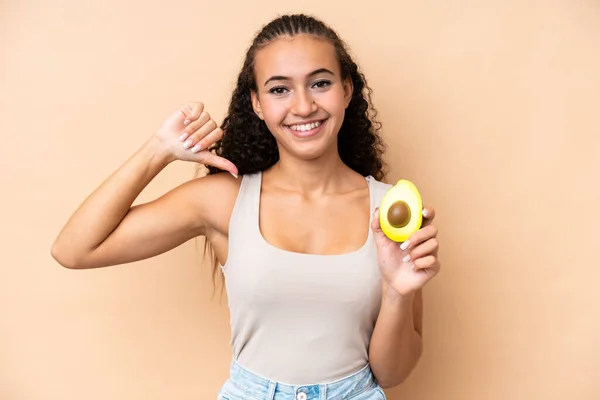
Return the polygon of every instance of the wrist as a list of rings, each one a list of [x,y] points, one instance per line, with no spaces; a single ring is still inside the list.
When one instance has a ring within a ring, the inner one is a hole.
[[[399,293],[391,288],[386,284],[384,284],[382,295],[383,295],[382,301],[386,304],[396,307],[403,307],[412,305],[415,297],[415,292],[403,293]]]
[[[176,160],[176,158],[168,148],[166,148],[160,139],[153,135],[150,139],[146,141],[142,147],[141,151],[149,156],[152,160],[154,162],[158,164],[162,167],[165,167],[172,162]]]

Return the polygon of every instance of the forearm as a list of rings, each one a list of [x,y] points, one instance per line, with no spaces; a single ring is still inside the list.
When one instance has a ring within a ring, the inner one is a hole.
[[[132,204],[142,191],[171,160],[160,149],[159,143],[153,138],[148,141],[131,157],[90,195],[83,202],[72,215],[58,236],[53,246],[52,253],[55,258],[60,259],[67,264],[72,263],[84,256],[102,243],[120,223],[130,210]]]
[[[417,364],[422,352],[422,339],[420,334],[415,328],[415,320],[414,307],[416,299],[421,293],[405,296],[391,295],[384,289],[381,307],[371,341],[369,352],[371,368],[380,385],[385,388],[393,387],[403,382],[409,375]]]

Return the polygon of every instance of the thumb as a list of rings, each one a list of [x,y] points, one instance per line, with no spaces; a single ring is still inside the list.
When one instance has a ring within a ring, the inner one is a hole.
[[[379,218],[379,207],[376,207],[373,213],[372,218],[371,224],[371,228],[374,233],[382,230],[381,229]]]
[[[203,164],[213,166],[218,168],[229,173],[236,178],[239,174],[238,169],[231,161],[225,158],[208,151],[204,151],[197,153],[200,156],[198,161]]]

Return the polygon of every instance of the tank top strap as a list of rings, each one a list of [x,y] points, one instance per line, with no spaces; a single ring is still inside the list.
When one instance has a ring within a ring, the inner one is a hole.
[[[258,240],[258,224],[261,186],[261,172],[251,174],[247,174],[242,176],[239,190],[230,219],[229,228],[229,245],[230,249],[235,248],[240,245],[245,246],[251,245]]]
[[[387,192],[393,185],[377,180],[371,176],[368,176],[367,179],[369,182],[371,193],[371,202],[372,200],[371,208],[371,212],[374,212],[375,208],[379,207],[381,202],[383,198]]]

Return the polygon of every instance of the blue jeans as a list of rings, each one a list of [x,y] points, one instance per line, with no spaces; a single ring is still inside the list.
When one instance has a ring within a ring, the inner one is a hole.
[[[218,400],[341,400],[345,399],[360,400],[385,400],[386,396],[376,381],[368,364],[360,370],[348,376],[333,382],[299,386],[279,383],[257,375],[245,369],[234,361],[230,368],[230,376],[221,389],[218,396]]]

